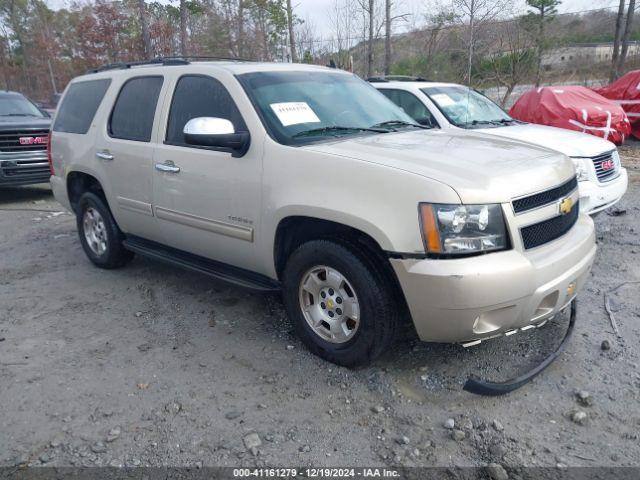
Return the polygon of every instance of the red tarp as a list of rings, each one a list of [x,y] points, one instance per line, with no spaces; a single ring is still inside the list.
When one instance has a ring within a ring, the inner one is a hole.
[[[623,108],[586,87],[578,86],[560,86],[558,87],[543,87],[526,92],[514,104],[509,113],[513,118],[527,122],[551,126],[589,133],[609,140],[620,145],[631,132],[631,126]]]
[[[626,112],[632,127],[632,133],[635,137],[640,139],[640,70],[636,70],[628,73],[610,85],[599,88],[595,88],[594,91],[620,105]]]

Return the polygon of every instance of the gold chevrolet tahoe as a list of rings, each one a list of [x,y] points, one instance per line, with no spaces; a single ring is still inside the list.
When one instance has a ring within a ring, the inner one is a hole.
[[[182,58],[164,58],[141,64],[119,64],[102,68],[73,80],[67,87],[54,120],[50,141],[51,184],[58,200],[76,214],[80,241],[89,259],[102,269],[124,266],[136,252],[259,291],[282,291],[286,310],[307,348],[329,361],[348,366],[366,363],[389,347],[400,320],[410,317],[422,341],[471,343],[543,325],[574,299],[586,280],[596,252],[593,221],[579,211],[576,175],[572,161],[562,154],[514,140],[465,131],[443,130],[421,126],[366,82],[349,73],[316,66],[228,61],[192,61]]]

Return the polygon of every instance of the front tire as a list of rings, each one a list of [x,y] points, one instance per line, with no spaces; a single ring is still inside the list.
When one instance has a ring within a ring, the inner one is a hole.
[[[87,257],[98,267],[108,269],[118,268],[129,262],[134,254],[123,247],[124,234],[120,231],[104,201],[97,195],[91,192],[86,192],[79,198],[77,214],[77,227],[81,243]]]
[[[312,352],[333,363],[348,367],[368,364],[386,350],[395,337],[400,309],[390,280],[383,269],[356,247],[327,240],[314,240],[301,245],[288,259],[283,275],[283,291],[285,307],[299,337]]]

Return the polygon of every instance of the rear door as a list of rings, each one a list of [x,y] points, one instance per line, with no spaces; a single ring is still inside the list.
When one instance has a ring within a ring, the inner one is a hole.
[[[157,236],[157,227],[152,208],[153,180],[152,172],[153,153],[156,140],[153,136],[157,108],[164,81],[162,75],[147,75],[126,78],[120,85],[105,122],[97,132],[95,156],[101,167],[102,175],[105,180],[105,191],[113,214],[120,228],[127,233],[151,239]]]

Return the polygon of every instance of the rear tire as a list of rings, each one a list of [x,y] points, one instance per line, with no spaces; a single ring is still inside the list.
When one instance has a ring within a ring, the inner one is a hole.
[[[117,225],[104,201],[97,195],[91,192],[85,192],[78,201],[77,218],[77,227],[82,246],[88,258],[98,267],[108,269],[118,268],[128,263],[133,257],[133,253],[125,249],[123,245],[124,235],[120,230]]]
[[[283,293],[285,307],[299,337],[312,352],[326,360],[342,366],[351,367],[368,364],[387,349],[395,337],[401,308],[396,299],[392,283],[383,269],[355,246],[327,240],[315,240],[303,244],[292,253],[288,260],[283,273]]]

